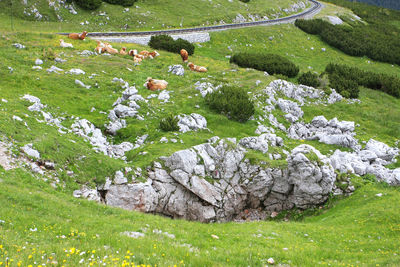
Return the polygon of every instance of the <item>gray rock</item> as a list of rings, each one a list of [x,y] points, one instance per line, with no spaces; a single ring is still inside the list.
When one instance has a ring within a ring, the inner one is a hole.
[[[297,103],[289,100],[286,100],[279,98],[277,104],[281,110],[285,113],[293,115],[297,119],[293,121],[293,122],[298,120],[300,118],[302,118],[304,113],[298,105]]]
[[[180,76],[184,76],[184,73],[185,71],[182,65],[170,65],[168,71],[169,72],[170,72],[175,75]]]
[[[39,59],[36,59],[35,61],[35,65],[42,65],[43,64],[43,60]]]
[[[83,70],[79,69],[77,69],[73,68],[66,72],[67,74],[80,75],[85,74],[85,72]]]
[[[207,129],[207,122],[205,118],[201,115],[196,113],[193,113],[189,115],[182,114],[184,115],[179,115],[177,116],[179,120],[178,123],[179,131],[184,133],[190,131],[195,131],[203,129]]]
[[[27,47],[19,43],[15,43],[12,45],[18,49],[24,49]]]
[[[64,71],[64,70],[53,65],[54,66],[52,66],[46,70],[48,71],[47,72],[51,73],[55,72],[53,73],[58,73],[59,75],[59,73]]]
[[[197,163],[198,162],[197,155],[193,150],[187,149],[186,150],[182,150],[174,153],[166,160],[165,165],[171,169],[171,170],[180,169],[186,172],[187,173],[192,174]]]
[[[89,89],[92,87],[89,85],[85,85],[82,81],[75,79],[75,84],[76,84],[84,88]]]
[[[115,114],[118,118],[133,117],[138,113],[136,109],[129,107],[124,105],[118,104],[113,110]]]
[[[127,179],[121,171],[117,171],[115,174],[114,179],[113,181],[115,185],[118,185],[125,184],[129,181]]]
[[[302,208],[306,208],[319,203],[323,203],[329,196],[329,193],[332,192],[333,186],[336,179],[336,175],[333,168],[330,164],[329,159],[321,154],[320,152],[311,146],[307,145],[300,145],[294,149],[288,159],[289,180],[293,185],[293,204],[297,207]],[[318,158],[318,162],[313,161],[306,157],[311,153],[316,154]]]
[[[33,145],[34,144],[31,143],[27,144],[21,148],[22,150],[26,155],[35,159],[40,159],[40,154],[37,150],[33,149]]]
[[[383,160],[390,162],[393,162],[394,159],[399,153],[398,149],[394,149],[383,143],[375,140],[374,139],[370,139],[366,145],[365,149],[373,152],[378,157]]]
[[[91,189],[85,186],[83,186],[80,190],[76,190],[73,192],[73,196],[76,198],[84,198],[89,200],[92,201],[100,202],[101,200],[101,199],[100,195],[96,189]]]
[[[125,231],[127,232],[123,232],[122,235],[125,235],[131,238],[138,239],[136,238],[144,237],[145,235],[144,233],[138,232],[133,232]]]
[[[109,190],[107,192],[105,199],[107,205],[111,206],[118,207],[129,210],[135,210],[145,212],[151,212],[155,210],[158,201],[158,197],[157,193],[151,185],[151,183],[137,183],[139,184],[115,185],[111,185]]]

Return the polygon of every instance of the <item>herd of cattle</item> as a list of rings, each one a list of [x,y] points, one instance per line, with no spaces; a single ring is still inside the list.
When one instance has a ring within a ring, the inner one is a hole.
[[[152,59],[160,55],[157,51],[150,52],[145,50],[139,52],[135,49],[127,51],[126,47],[122,47],[120,50],[113,48],[110,44],[106,42],[96,41],[97,43],[95,50],[98,54],[107,53],[113,55],[117,55],[117,54],[125,56],[130,55],[133,59],[134,63],[139,63],[143,60],[147,58]],[[164,80],[159,80],[153,79],[149,77],[146,81],[145,85],[148,89],[153,91],[158,90],[162,90],[166,88],[169,83]],[[191,71],[202,72],[208,72],[206,67],[196,65],[191,62],[188,62],[188,53],[185,49],[181,49],[180,54],[183,62],[188,64],[187,65]],[[80,34],[78,33],[69,33],[68,38],[76,40],[84,40],[88,32],[86,30]],[[62,39],[60,39],[60,46],[64,48],[73,48],[73,45],[71,43],[67,43]]]

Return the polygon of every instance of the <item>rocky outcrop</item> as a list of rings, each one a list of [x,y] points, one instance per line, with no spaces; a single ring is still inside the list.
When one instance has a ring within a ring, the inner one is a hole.
[[[266,162],[252,163],[246,156],[248,149],[256,149],[263,153],[268,153],[269,147],[283,145],[282,139],[273,134],[264,134],[260,136],[244,138],[238,142],[234,139],[221,139],[214,137],[207,143],[176,152],[169,157],[162,158],[163,164],[155,162],[153,168],[148,170],[148,180],[143,183],[127,183],[121,174],[117,173],[112,184],[100,187],[107,205],[145,212],[162,214],[176,218],[182,218],[204,222],[233,220],[244,213],[265,213],[290,209],[294,207],[307,208],[323,203],[332,191],[336,175],[330,161],[317,150],[309,145],[301,145],[294,149],[287,158],[287,167],[279,168],[270,168]]]
[[[184,76],[184,74],[185,70],[184,70],[183,66],[178,64],[179,65],[170,65],[168,69],[168,72],[170,72],[175,75],[180,76]]]
[[[329,144],[333,144],[358,150],[360,149],[357,139],[354,138],[355,134],[354,132],[355,126],[354,122],[348,121],[338,121],[336,117],[328,121],[324,116],[318,116],[313,118],[310,124],[298,123],[292,124],[288,130],[288,136],[293,139],[318,140],[323,143]]]
[[[392,171],[384,166],[396,161],[395,157],[397,157],[399,153],[398,149],[394,149],[383,143],[372,139],[370,139],[363,150],[356,152],[343,152],[337,149],[330,158],[332,166],[341,173],[351,173],[362,176],[363,175],[370,174],[375,175],[378,181],[385,182],[391,185],[400,185],[400,167]]]
[[[180,120],[178,122],[179,131],[184,133],[190,131],[195,131],[203,129],[207,129],[207,121],[202,115],[195,113],[193,113],[189,115],[183,114],[184,115],[179,115],[176,117]]]

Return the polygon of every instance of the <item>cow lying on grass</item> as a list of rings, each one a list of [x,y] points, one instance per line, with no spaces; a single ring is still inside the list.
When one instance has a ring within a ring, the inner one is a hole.
[[[191,61],[190,63],[189,61],[188,66],[192,71],[201,72],[207,72],[207,68],[206,67],[194,65]]]
[[[88,32],[87,31],[83,31],[81,34],[75,33],[70,33],[68,36],[68,38],[76,40],[84,40]]]
[[[168,82],[164,80],[151,79],[153,78],[149,77],[148,77],[145,84],[143,85],[146,87],[150,90],[153,91],[159,90],[163,90],[167,88]]]
[[[62,39],[58,40],[60,41],[60,46],[64,48],[73,48],[73,45],[70,43],[63,42],[65,41]]]

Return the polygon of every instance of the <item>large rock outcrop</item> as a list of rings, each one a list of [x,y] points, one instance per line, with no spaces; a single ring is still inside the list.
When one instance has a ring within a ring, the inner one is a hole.
[[[272,134],[264,134],[258,137],[249,137],[241,140],[212,138],[209,142],[176,152],[169,157],[163,158],[164,163],[155,162],[153,167],[148,170],[148,180],[144,183],[112,184],[101,188],[106,204],[131,210],[162,214],[176,218],[182,218],[204,222],[233,220],[245,211],[269,212],[290,209],[294,207],[307,208],[323,203],[333,190],[336,175],[329,159],[321,154],[318,150],[308,145],[301,145],[292,150],[287,159],[287,166],[271,168],[270,163],[261,161],[252,163],[246,156],[247,151],[254,149],[259,151],[260,155],[268,153],[269,147],[283,145],[282,139]]]

